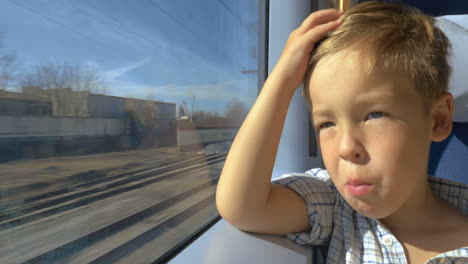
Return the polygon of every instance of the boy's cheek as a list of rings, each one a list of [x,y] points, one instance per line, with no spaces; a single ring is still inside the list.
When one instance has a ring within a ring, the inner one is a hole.
[[[324,142],[320,144],[321,152],[324,164],[329,173],[334,175],[335,165],[337,162],[339,157],[338,153],[334,152],[329,145],[325,142]]]

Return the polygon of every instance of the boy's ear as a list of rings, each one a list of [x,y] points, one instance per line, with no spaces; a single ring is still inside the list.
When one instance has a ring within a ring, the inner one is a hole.
[[[451,93],[445,92],[437,98],[433,105],[431,112],[432,130],[432,140],[438,142],[445,140],[450,134],[452,129],[453,107],[453,97]]]

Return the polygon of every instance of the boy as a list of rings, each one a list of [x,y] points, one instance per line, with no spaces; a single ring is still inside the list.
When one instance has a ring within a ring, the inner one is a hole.
[[[275,234],[286,234],[297,243],[327,246],[327,263],[468,263],[468,186],[450,181],[427,176],[429,150],[431,141],[443,141],[451,133],[453,97],[447,91],[450,67],[446,61],[450,43],[442,32],[434,24],[434,20],[413,9],[399,5],[374,2],[367,2],[354,7],[344,14],[336,10],[324,10],[313,13],[290,35],[279,61],[270,75],[232,145],[218,184],[216,201],[220,215],[237,228],[247,231]],[[295,90],[300,84],[304,77],[306,99],[310,108],[326,170],[314,169],[302,174],[269,182],[288,106]],[[307,72],[309,55],[316,42],[329,35],[314,52]]]

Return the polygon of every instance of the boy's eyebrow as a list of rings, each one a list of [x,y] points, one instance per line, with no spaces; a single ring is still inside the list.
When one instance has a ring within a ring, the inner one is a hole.
[[[326,109],[320,109],[312,108],[312,116],[328,116],[332,115],[330,110]]]
[[[356,95],[355,99],[355,103],[358,104],[373,104],[379,102],[387,102],[394,101],[396,95],[390,92],[385,92],[387,93],[370,93],[362,95]]]
[[[381,105],[383,101],[386,104],[392,102],[394,102],[395,98],[395,94],[394,94],[390,92],[383,92],[385,93],[379,92],[380,93],[374,92],[376,93],[366,93],[360,96],[356,95],[354,102],[355,104],[360,105]],[[312,116],[328,116],[332,115],[332,111],[329,109],[325,107],[321,107],[317,108],[318,107],[312,107],[312,113],[311,111]]]

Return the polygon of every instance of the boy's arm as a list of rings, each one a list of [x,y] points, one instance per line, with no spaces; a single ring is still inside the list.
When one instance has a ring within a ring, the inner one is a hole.
[[[295,91],[302,81],[304,77],[310,53],[315,43],[340,24],[338,20],[340,14],[339,10],[330,9],[318,11],[312,14],[295,30],[291,33],[280,58],[277,64],[268,78],[255,103],[241,127],[232,145],[228,155],[217,187],[216,202],[219,213],[226,220],[238,228],[247,231],[275,234],[284,234],[309,230],[310,226],[305,203],[301,197],[293,191],[285,187],[271,183],[271,176],[285,119],[289,105]]]

